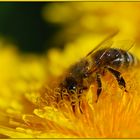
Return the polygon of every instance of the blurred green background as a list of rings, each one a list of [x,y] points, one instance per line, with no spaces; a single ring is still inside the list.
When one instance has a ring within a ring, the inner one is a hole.
[[[15,44],[22,52],[26,52],[41,53],[51,47],[51,38],[59,28],[59,27],[54,24],[47,23],[42,17],[41,12],[42,12],[42,8],[48,4],[50,3],[38,2],[1,2],[0,5],[0,36],[4,37],[5,38],[9,41]]]
[[[22,52],[43,53],[47,51],[48,49],[53,47],[66,48],[73,45],[75,49],[78,46],[85,46],[84,50],[89,45],[96,44],[92,41],[97,41],[97,39],[107,35],[111,33],[116,29],[120,31],[119,34],[120,39],[134,39],[138,46],[140,45],[140,31],[139,27],[140,21],[140,2],[136,3],[130,2],[0,2],[0,37],[14,43]],[[140,47],[136,48],[140,50]]]

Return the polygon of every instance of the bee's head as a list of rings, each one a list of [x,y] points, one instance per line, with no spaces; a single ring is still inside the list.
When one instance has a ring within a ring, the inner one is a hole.
[[[72,77],[66,77],[62,83],[61,82],[60,87],[62,91],[65,90],[67,90],[65,91],[69,93],[70,94],[78,92],[77,91],[78,84],[76,80]]]
[[[68,77],[66,77],[62,83],[61,82],[60,87],[62,92],[63,90],[70,94],[72,94],[76,93],[81,94],[83,91],[84,90],[88,89],[82,85],[82,81],[77,81],[74,77],[70,76]]]

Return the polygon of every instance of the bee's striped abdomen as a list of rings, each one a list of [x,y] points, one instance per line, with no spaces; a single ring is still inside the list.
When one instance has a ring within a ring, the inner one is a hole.
[[[100,68],[100,67],[109,66],[110,66],[117,69],[120,68],[125,67],[125,68],[133,65],[137,65],[138,61],[136,57],[135,57],[130,53],[124,50],[115,48],[105,48],[107,49],[103,49],[98,51],[92,56],[92,60],[95,62],[96,66]]]
[[[138,60],[134,55],[129,52],[122,50],[121,52],[123,60],[122,58],[122,66],[126,67],[133,66],[137,65],[138,64]]]

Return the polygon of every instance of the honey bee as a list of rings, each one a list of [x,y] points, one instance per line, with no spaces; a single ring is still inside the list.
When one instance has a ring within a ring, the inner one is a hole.
[[[97,102],[102,91],[102,84],[101,77],[105,75],[108,70],[116,79],[120,88],[125,90],[123,91],[127,93],[126,87],[126,83],[121,73],[121,69],[126,69],[130,67],[138,64],[138,59],[131,54],[128,50],[131,49],[135,42],[131,41],[124,41],[124,43],[121,43],[121,46],[116,44],[116,46],[113,44],[115,44],[112,40],[112,38],[117,34],[113,33],[115,34],[110,35],[106,38],[97,46],[83,58],[78,62],[73,65],[69,68],[68,73],[64,79],[59,83],[59,87],[61,96],[63,99],[63,93],[66,92],[71,96],[75,93],[79,99],[82,96],[83,92],[88,90],[92,84],[97,83],[97,97],[96,102]]]

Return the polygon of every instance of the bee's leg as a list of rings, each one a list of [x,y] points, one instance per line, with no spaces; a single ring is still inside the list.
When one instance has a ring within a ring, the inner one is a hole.
[[[125,92],[127,92],[126,87],[126,83],[123,77],[122,77],[120,72],[116,70],[112,69],[114,68],[108,67],[106,68],[115,76],[118,83],[121,89],[125,89]]]
[[[96,104],[98,100],[102,90],[102,84],[101,80],[100,75],[99,73],[96,73],[96,79],[98,87],[97,88],[97,97]]]
[[[81,114],[83,114],[83,112],[81,108],[81,102],[79,100],[79,109]]]
[[[75,114],[76,110],[76,107],[75,102],[73,102],[71,103],[72,109],[72,110]]]
[[[71,103],[72,109],[72,110],[75,114],[76,112],[76,103],[74,102]],[[80,100],[78,103],[79,110],[82,115],[83,112],[81,108],[80,102]]]

